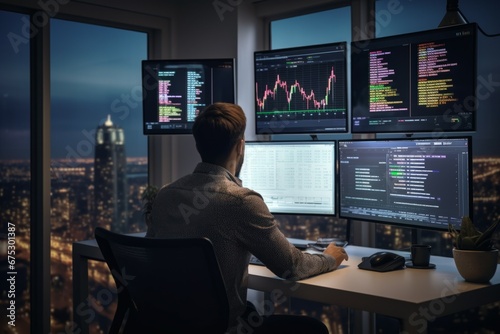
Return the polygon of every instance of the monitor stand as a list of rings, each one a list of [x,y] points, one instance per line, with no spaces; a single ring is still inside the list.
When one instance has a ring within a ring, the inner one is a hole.
[[[411,244],[420,244],[421,236],[421,230],[416,228],[411,228]]]

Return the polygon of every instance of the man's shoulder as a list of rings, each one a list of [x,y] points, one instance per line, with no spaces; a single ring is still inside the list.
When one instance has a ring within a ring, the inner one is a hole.
[[[209,198],[212,198],[217,195],[220,196],[224,196],[228,199],[232,199],[236,201],[249,200],[263,201],[263,198],[259,193],[253,190],[240,185],[220,174],[204,173],[197,173],[196,172],[184,176],[170,183],[165,185],[159,191],[164,195],[168,193],[182,192],[186,191],[195,193],[198,192],[206,193]]]

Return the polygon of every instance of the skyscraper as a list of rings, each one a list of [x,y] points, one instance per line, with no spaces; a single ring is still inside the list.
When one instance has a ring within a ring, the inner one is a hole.
[[[95,224],[113,231],[121,233],[126,233],[128,228],[127,213],[127,190],[126,167],[125,141],[123,129],[117,126],[113,125],[109,114],[107,120],[97,128],[96,137],[94,172]]]

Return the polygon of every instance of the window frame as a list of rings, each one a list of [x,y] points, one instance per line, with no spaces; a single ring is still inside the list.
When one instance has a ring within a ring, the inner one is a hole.
[[[375,17],[375,0],[355,0],[349,1],[341,0],[333,3],[311,6],[306,9],[297,9],[296,6],[290,6],[292,9],[286,13],[282,12],[278,12],[278,9],[273,7],[269,8],[268,4],[257,10],[258,15],[263,16],[264,30],[264,45],[271,49],[271,21],[290,18],[307,14],[350,6],[351,8],[351,41],[354,42],[365,39],[374,37],[376,24]],[[349,220],[348,227],[350,243],[358,245],[374,246],[375,242],[376,230],[374,224],[361,221]],[[375,134],[352,134],[352,139],[374,138]]]
[[[30,153],[31,166],[30,223],[30,302],[31,306],[30,323],[31,332],[50,332],[50,160],[50,32],[50,17],[129,30],[144,32],[148,34],[148,58],[166,57],[170,39],[170,18],[154,14],[136,11],[132,9],[122,9],[85,3],[57,0],[46,2],[27,1],[20,6],[15,0],[0,0],[0,9],[28,15],[34,32],[29,36],[30,50]],[[149,178],[155,173],[154,163],[158,160],[157,154],[160,141],[148,137],[148,152]]]

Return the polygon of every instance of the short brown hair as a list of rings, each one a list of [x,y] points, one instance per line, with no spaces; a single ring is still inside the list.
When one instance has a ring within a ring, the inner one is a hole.
[[[246,117],[242,108],[236,104],[219,102],[208,106],[197,116],[193,125],[193,135],[196,143],[196,147],[200,155],[203,162],[218,164],[225,162],[229,156],[231,151],[240,139],[243,139],[246,126]]]

